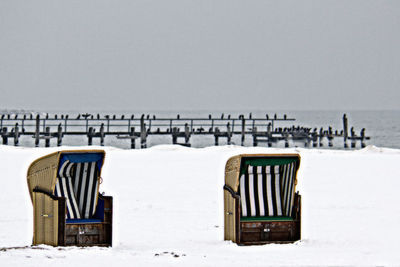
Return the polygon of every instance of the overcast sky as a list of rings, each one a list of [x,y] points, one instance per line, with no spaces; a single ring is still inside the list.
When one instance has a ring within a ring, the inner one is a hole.
[[[400,109],[400,1],[265,1],[245,1],[133,0],[119,1],[89,0],[39,1],[0,0],[0,109],[11,108],[50,110],[97,110],[194,110],[221,109],[238,110],[287,109],[291,110],[328,109]]]

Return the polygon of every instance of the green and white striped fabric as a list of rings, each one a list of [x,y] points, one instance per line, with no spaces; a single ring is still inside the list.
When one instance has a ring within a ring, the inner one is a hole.
[[[247,170],[240,177],[239,193],[241,196],[241,217],[248,217],[273,216],[291,216],[294,199],[294,192],[296,168],[296,162],[282,165],[260,166],[254,166],[248,165]]]

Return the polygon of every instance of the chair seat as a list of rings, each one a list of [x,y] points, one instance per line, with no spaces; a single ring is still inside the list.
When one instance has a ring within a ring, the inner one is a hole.
[[[252,222],[259,221],[257,222],[264,221],[293,221],[293,218],[288,216],[260,216],[258,217],[241,217],[240,220],[242,222]]]
[[[95,223],[100,223],[103,221],[100,219],[66,219],[66,224],[78,224]]]

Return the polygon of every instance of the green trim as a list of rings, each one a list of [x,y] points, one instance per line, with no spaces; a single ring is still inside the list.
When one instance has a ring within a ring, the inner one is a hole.
[[[242,217],[240,218],[241,222],[245,222],[262,221],[293,221],[293,218],[288,216],[275,216],[267,217],[263,216],[265,217]]]
[[[248,166],[269,166],[284,165],[299,161],[299,157],[288,157],[280,156],[278,157],[262,157],[244,158],[242,161],[242,167],[240,171],[240,175],[244,174],[247,170]]]

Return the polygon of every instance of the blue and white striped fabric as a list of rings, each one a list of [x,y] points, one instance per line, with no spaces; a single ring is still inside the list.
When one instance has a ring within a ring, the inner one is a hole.
[[[65,197],[67,206],[67,219],[89,219],[94,215],[96,208],[98,195],[99,177],[99,170],[96,162],[92,162],[72,163],[67,160],[62,165],[59,171],[57,185],[56,183],[55,195]]]
[[[71,175],[74,164],[66,160],[61,167],[58,174],[58,180],[56,184],[55,191],[55,195],[61,197],[66,197],[67,213],[67,219],[80,219],[81,215],[76,199],[72,183],[72,179]]]

